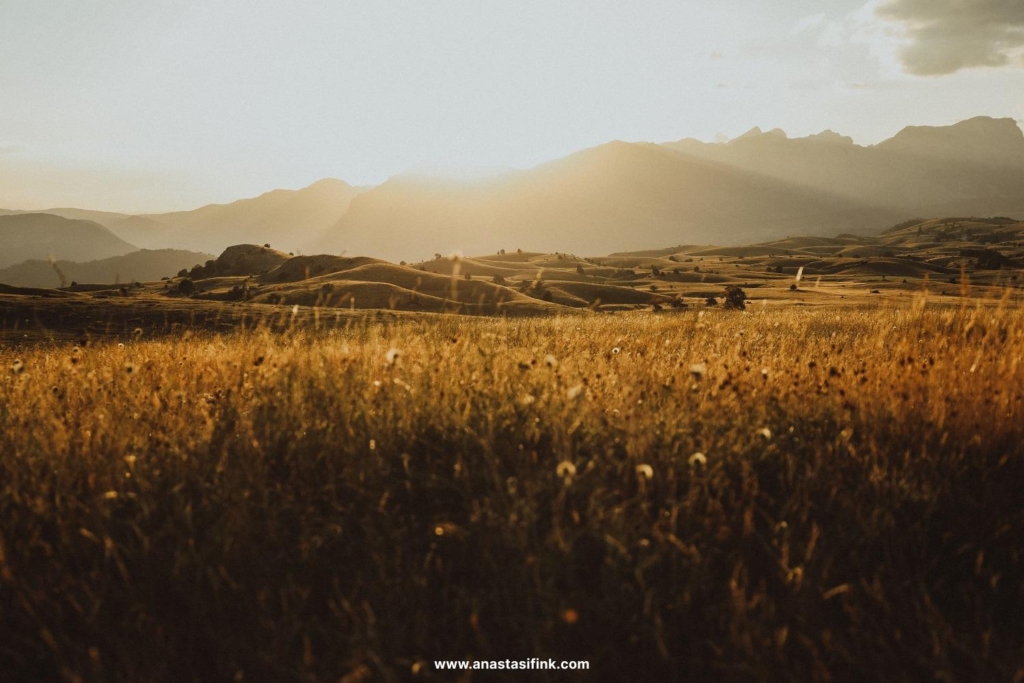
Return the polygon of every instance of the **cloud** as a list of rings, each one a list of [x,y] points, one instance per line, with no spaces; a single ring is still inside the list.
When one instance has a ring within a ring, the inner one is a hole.
[[[902,43],[898,53],[904,70],[914,75],[931,76],[951,74],[963,69],[979,67],[1000,67],[1024,63],[1024,0],[887,0],[876,9],[877,16],[883,20],[901,24]]]
[[[899,24],[882,19],[877,12],[880,6],[890,4],[894,0],[870,0],[843,15],[831,16],[825,13],[810,14],[799,19],[790,29],[788,39],[789,49],[805,54],[814,52],[816,61],[838,69],[836,83],[883,78],[905,78],[904,69],[896,54],[902,44],[904,32]]]
[[[798,35],[819,28],[828,21],[824,12],[806,16],[800,19],[792,28],[790,32],[791,35]]]

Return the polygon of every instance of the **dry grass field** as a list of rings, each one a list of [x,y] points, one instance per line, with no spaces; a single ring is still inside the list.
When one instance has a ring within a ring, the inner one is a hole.
[[[0,345],[0,669],[9,680],[124,681],[685,680],[1022,680],[1024,673],[1024,320],[1010,298],[945,306],[911,293],[870,306],[749,306],[746,312],[706,309],[507,319],[392,315],[387,323],[355,316],[331,327],[131,336],[79,345],[64,341]],[[458,678],[434,670],[433,659],[589,659],[590,672]]]

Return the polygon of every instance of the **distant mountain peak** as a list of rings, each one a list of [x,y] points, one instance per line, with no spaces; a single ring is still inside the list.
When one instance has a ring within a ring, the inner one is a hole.
[[[835,144],[852,145],[854,144],[852,137],[844,136],[829,129],[827,129],[819,133],[810,135],[803,139],[810,141]]]
[[[908,126],[899,131],[896,135],[889,139],[886,143],[916,139],[959,136],[969,136],[976,139],[985,138],[992,140],[1024,140],[1024,135],[1014,118],[996,118],[984,116],[979,116],[946,126]]]
[[[344,188],[352,188],[350,184],[343,180],[331,177],[327,177],[319,180],[302,189]]]
[[[969,129],[995,131],[1001,131],[1012,134],[1018,137],[1024,137],[1024,134],[1019,127],[1015,119],[1009,117],[997,118],[985,116],[978,116],[953,124],[951,128]]]
[[[907,126],[891,138],[878,144],[878,148],[912,153],[923,156],[936,157],[952,157],[979,162],[1020,165],[1024,165],[1024,134],[1014,119],[979,116],[946,126]]]
[[[775,128],[765,132],[759,126],[755,126],[742,135],[729,142],[735,143],[742,140],[748,140],[768,138],[788,139],[787,133],[780,128]]]
[[[107,228],[96,222],[78,219],[69,219],[47,213],[27,213],[4,216],[0,216],[0,268],[32,259],[46,260],[50,257],[60,260],[76,258],[91,260],[126,254],[138,250],[135,246],[119,238]]]
[[[749,130],[731,141],[734,142],[739,140],[751,138],[756,137],[763,135],[762,129],[759,126],[755,126]]]

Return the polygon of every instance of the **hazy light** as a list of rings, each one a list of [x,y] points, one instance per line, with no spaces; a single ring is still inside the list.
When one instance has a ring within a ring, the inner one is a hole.
[[[730,0],[714,3],[672,0],[522,0],[512,3],[453,0],[369,2],[350,0],[219,0],[82,1],[71,0],[0,1],[0,207],[37,208],[70,204],[91,208],[158,211],[251,196],[275,187],[298,188],[324,177],[338,177],[356,185],[374,184],[411,169],[446,177],[481,177],[480,169],[524,168],[614,139],[664,141],[690,136],[705,140],[737,136],[754,125],[802,136],[830,128],[864,143],[877,142],[907,124],[946,124],[978,114],[1024,118],[1024,72],[1015,68],[968,70],[943,78],[913,78],[901,72],[897,31],[874,11],[878,2],[831,0],[825,2]]]

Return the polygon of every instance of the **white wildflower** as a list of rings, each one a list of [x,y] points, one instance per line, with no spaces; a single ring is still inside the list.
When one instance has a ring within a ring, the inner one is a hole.
[[[577,470],[574,464],[568,460],[563,460],[556,466],[556,475],[568,484],[576,474]]]

